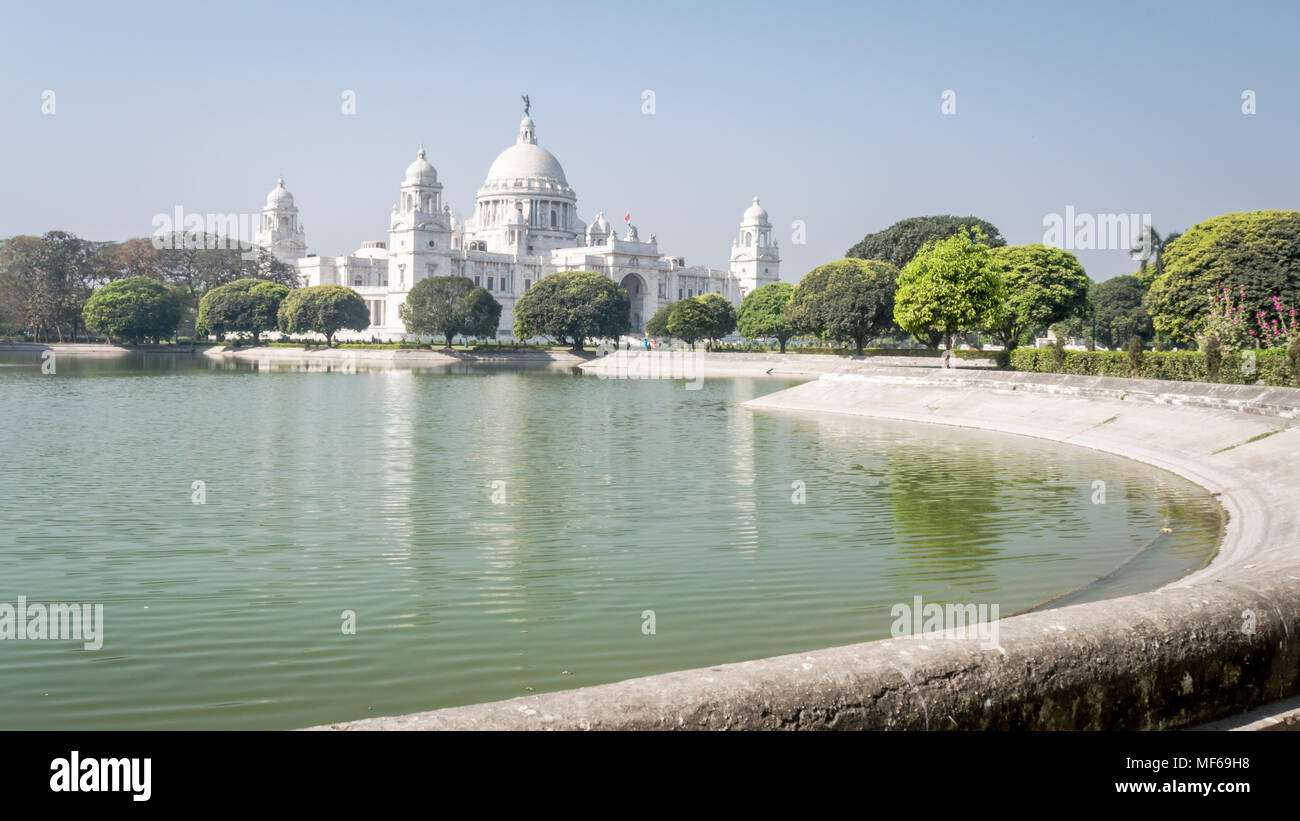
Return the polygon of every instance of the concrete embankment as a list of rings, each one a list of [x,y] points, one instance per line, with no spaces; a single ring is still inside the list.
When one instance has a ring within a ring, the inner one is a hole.
[[[689,380],[699,377],[752,377],[763,376],[815,378],[824,374],[875,370],[880,368],[906,367],[927,369],[945,369],[946,364],[955,369],[991,369],[996,366],[992,359],[973,359],[957,358],[946,361],[940,358],[896,355],[846,356],[819,354],[735,353],[711,353],[700,350],[652,351],[632,350],[615,352],[591,360],[581,367],[597,375],[628,378],[676,378]]]
[[[934,632],[917,639],[892,639],[646,677],[604,685],[416,714],[330,725],[336,729],[1165,729],[1202,725],[1300,693],[1300,432],[1293,425],[1300,413],[1300,390],[908,367],[889,368],[855,361],[838,363],[830,374],[747,403],[756,413],[832,413],[979,428],[1060,442],[1062,460],[1077,446],[1117,454],[1178,473],[1215,493],[1229,517],[1219,555],[1205,568],[1157,591],[1007,618],[999,622],[998,647],[985,647],[978,639]],[[770,373],[759,362],[713,363],[713,373]]]
[[[138,346],[124,346],[104,344],[60,343],[47,344],[13,343],[0,345],[0,351],[40,352],[51,349],[58,355],[111,357],[128,355],[133,353],[170,354],[275,364],[295,363],[327,365],[367,364],[376,366],[413,367],[431,367],[471,363],[507,363],[579,365],[589,361],[594,353],[580,355],[563,350],[520,349],[483,349],[474,351],[417,349],[308,348],[300,347],[238,347],[222,345],[197,345],[192,351],[188,345]]]
[[[505,348],[499,350],[451,351],[424,349],[366,349],[263,347],[240,348],[210,347],[204,351],[204,356],[260,363],[351,364],[364,364],[382,367],[433,367],[472,363],[502,363],[579,365],[588,361],[590,357],[559,350],[513,350]]]

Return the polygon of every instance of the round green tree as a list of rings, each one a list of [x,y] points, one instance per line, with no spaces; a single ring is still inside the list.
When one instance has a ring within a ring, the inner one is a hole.
[[[988,328],[992,336],[1009,351],[1015,349],[1027,332],[1048,327],[1067,318],[1084,316],[1087,312],[1090,280],[1075,256],[1068,251],[1039,244],[994,248],[991,253],[1004,278],[1007,297],[998,307]]]
[[[93,292],[83,308],[83,319],[87,328],[103,332],[111,342],[117,340],[134,344],[149,339],[156,341],[169,336],[174,332],[181,318],[181,304],[175,293],[157,280],[142,275],[112,281]]]
[[[1122,275],[1096,283],[1090,287],[1089,299],[1093,310],[1098,343],[1111,350],[1118,350],[1136,336],[1145,344],[1150,343],[1154,336],[1152,321],[1144,306],[1143,301],[1146,291],[1140,275]]]
[[[900,272],[894,307],[894,320],[916,339],[936,349],[941,341],[951,351],[956,334],[990,326],[1006,297],[1004,282],[990,248],[976,232],[962,232],[940,241],[927,244]]]
[[[446,348],[451,348],[454,335],[496,338],[502,307],[485,288],[474,285],[470,278],[459,276],[435,276],[422,279],[413,286],[399,312],[407,331],[419,335],[443,335]]]
[[[700,297],[689,297],[675,302],[666,324],[668,334],[685,342],[694,350],[694,343],[700,340],[710,338],[717,322],[717,318],[713,309]]]
[[[862,354],[865,341],[888,331],[892,325],[897,271],[893,265],[879,260],[845,259],[822,265],[805,275],[791,293],[787,313],[788,321],[801,332],[813,333],[828,339],[853,342],[858,355]]]
[[[972,216],[960,217],[948,215],[914,217],[901,220],[881,231],[868,235],[848,250],[845,257],[883,260],[892,264],[900,269],[907,264],[925,244],[942,240],[970,229],[976,229],[984,235],[986,244],[993,248],[1006,244],[998,229],[988,221]]]
[[[1245,289],[1241,302],[1248,318],[1260,312],[1272,313],[1274,295],[1290,306],[1300,304],[1300,211],[1257,211],[1219,215],[1197,224],[1165,246],[1163,272],[1153,280],[1144,302],[1156,329],[1177,340],[1191,340],[1204,329],[1211,310],[1211,290],[1229,286],[1235,296]]]
[[[791,283],[773,282],[751,291],[743,300],[737,315],[737,329],[742,336],[748,339],[775,338],[778,342],[781,353],[785,353],[787,340],[796,332],[787,317],[787,309],[795,287]]]
[[[566,271],[542,277],[518,299],[514,309],[515,319],[514,333],[520,340],[542,335],[570,345],[573,351],[581,352],[586,338],[615,338],[630,331],[630,298],[626,290],[603,275],[592,271]]]
[[[370,325],[370,313],[363,298],[355,291],[347,287],[335,285],[321,285],[293,291],[284,299],[279,311],[278,320],[280,330],[287,334],[313,332],[325,335],[328,347],[332,347],[333,336],[340,330],[363,330]]]
[[[720,340],[736,330],[737,314],[734,306],[727,299],[716,293],[708,293],[699,297],[711,314],[713,320],[707,337],[715,341]]]
[[[283,285],[260,279],[246,278],[230,282],[207,291],[200,301],[196,327],[199,334],[215,333],[221,339],[225,333],[247,333],[252,335],[254,344],[260,343],[260,333],[277,327],[279,308],[291,289]]]
[[[667,327],[667,322],[672,310],[676,303],[672,303],[659,309],[647,322],[645,326],[645,331],[647,336],[660,337],[667,337],[671,336]]]

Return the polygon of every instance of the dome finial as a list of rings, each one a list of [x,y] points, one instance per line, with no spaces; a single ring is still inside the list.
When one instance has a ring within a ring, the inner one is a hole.
[[[425,149],[423,143],[421,143],[418,152],[418,157],[422,159],[426,159],[426,154]]]

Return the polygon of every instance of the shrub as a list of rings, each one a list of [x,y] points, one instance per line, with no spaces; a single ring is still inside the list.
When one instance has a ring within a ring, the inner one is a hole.
[[[1052,372],[1059,373],[1064,371],[1066,355],[1064,339],[1063,335],[1057,335],[1051,348],[1052,354]]]
[[[1131,375],[1135,377],[1142,373],[1143,345],[1139,336],[1133,336],[1130,340],[1128,344],[1127,352]]]
[[[1213,336],[1208,338],[1203,350],[1205,357],[1207,374],[1210,382],[1218,382],[1220,377],[1222,362],[1222,351],[1221,344],[1218,338]]]
[[[1254,373],[1243,372],[1243,356],[1239,353],[1221,353],[1219,379],[1210,379],[1206,353],[1189,351],[1146,352],[1142,355],[1138,371],[1134,373],[1129,351],[1065,351],[1064,365],[1058,370],[1054,363],[1054,351],[1050,348],[1025,348],[1010,352],[1011,368],[1019,371],[1045,373],[1057,372],[1080,375],[1127,378],[1132,377],[1179,381],[1212,382],[1223,384],[1262,384],[1278,386],[1292,386],[1300,368],[1290,362],[1288,352],[1277,349],[1257,351]]]

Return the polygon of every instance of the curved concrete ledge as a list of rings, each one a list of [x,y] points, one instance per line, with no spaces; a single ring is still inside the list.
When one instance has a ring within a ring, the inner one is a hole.
[[[772,376],[791,377],[815,377],[831,373],[871,372],[886,367],[905,367],[924,370],[943,370],[943,360],[937,357],[893,356],[889,355],[847,356],[819,354],[737,353],[712,353],[702,351],[647,351],[634,349],[629,351],[618,351],[588,362],[581,367],[597,375],[634,378],[639,374],[668,375],[663,378]],[[952,360],[955,369],[970,370],[995,368],[993,359],[959,359]]]
[[[856,373],[836,373],[747,403],[758,411],[833,412],[999,430],[1119,454],[1176,472],[1216,493],[1230,516],[1220,553],[1207,568],[1154,592],[1002,619],[999,648],[983,650],[976,641],[933,632],[918,639],[893,639],[641,678],[606,685],[415,714],[330,725],[335,729],[1165,729],[1198,725],[1300,693],[1300,432],[1290,426],[1300,412],[1300,390],[990,372],[854,367]]]
[[[31,352],[54,350],[58,355],[103,357],[127,355],[133,353],[155,353],[257,362],[299,362],[327,364],[349,364],[364,363],[385,366],[438,366],[468,363],[556,363],[573,366],[588,362],[592,354],[584,356],[561,350],[504,350],[497,352],[438,351],[427,349],[360,349],[277,347],[262,346],[237,348],[219,344],[197,345],[192,351],[187,344],[156,346],[151,345],[129,346],[106,344],[62,343],[39,344],[31,343],[0,343],[0,351]]]
[[[534,350],[487,352],[458,351],[447,352],[424,349],[366,349],[262,347],[230,348],[223,346],[213,346],[202,352],[209,357],[254,362],[342,364],[363,364],[398,367],[420,367],[483,363],[516,363],[559,364],[574,366],[587,362],[589,358],[566,351]]]

